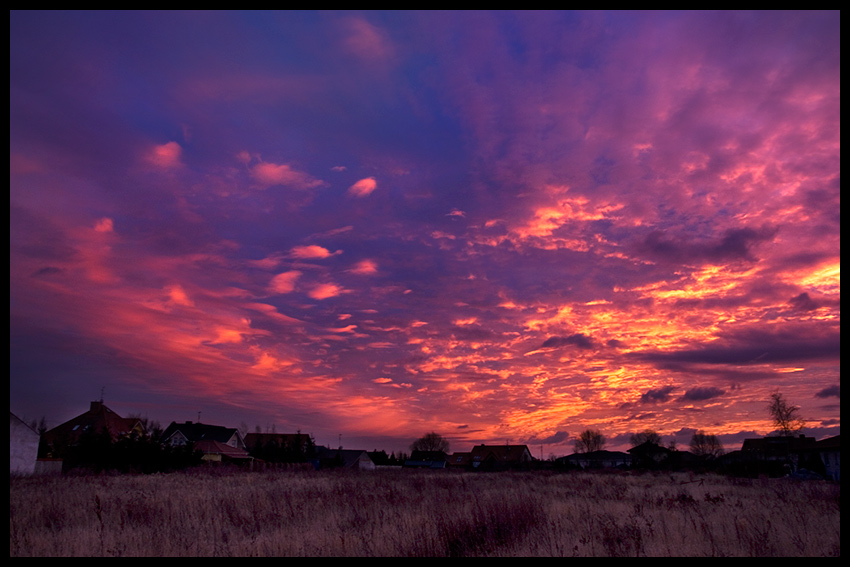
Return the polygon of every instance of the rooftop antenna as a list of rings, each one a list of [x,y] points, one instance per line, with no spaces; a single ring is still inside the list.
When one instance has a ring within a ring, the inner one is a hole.
[[[102,404],[104,400],[104,395],[105,387],[102,386],[101,390],[100,401]]]
[[[200,423],[201,415],[201,411],[198,411],[198,413],[197,422]]]

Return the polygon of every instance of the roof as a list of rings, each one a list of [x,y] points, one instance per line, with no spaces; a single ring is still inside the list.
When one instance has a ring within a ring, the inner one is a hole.
[[[471,462],[471,452],[455,452],[447,458],[447,464],[450,466],[458,466],[463,467],[468,466]]]
[[[820,450],[840,450],[840,435],[835,436],[826,438],[816,442],[816,448]]]
[[[329,464],[332,462],[344,468],[356,468],[360,466],[359,463],[375,466],[368,454],[365,450],[341,449],[332,449],[322,446],[317,448],[317,456],[320,463],[325,463]]]
[[[472,462],[490,460],[502,463],[517,463],[531,460],[531,453],[526,445],[478,445],[473,447],[470,454]]]
[[[161,437],[161,442],[166,442],[172,437],[179,432],[190,442],[195,443],[208,440],[216,441],[227,444],[236,434],[239,443],[244,446],[244,442],[239,434],[237,429],[220,426],[188,421],[183,423],[172,422],[163,433]]]
[[[110,434],[113,439],[128,435],[134,431],[143,432],[140,420],[136,418],[123,418],[110,409],[101,401],[92,401],[88,411],[44,433],[43,439],[48,443],[53,443],[60,441],[76,444],[82,435],[87,432],[95,433],[105,430]]]
[[[242,449],[233,447],[217,441],[211,440],[203,440],[195,443],[194,446],[195,450],[202,452],[206,455],[217,454],[233,459],[252,459],[248,452]]]

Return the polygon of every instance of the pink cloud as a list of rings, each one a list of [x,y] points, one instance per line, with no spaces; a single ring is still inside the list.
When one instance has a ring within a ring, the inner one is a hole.
[[[325,284],[320,284],[314,287],[308,294],[312,299],[322,300],[340,295],[344,290],[339,285],[327,283]]]
[[[193,307],[194,304],[180,284],[176,284],[171,286],[167,286],[165,289],[168,294],[170,303],[186,307]]]
[[[252,170],[252,177],[266,187],[277,185],[281,185],[293,187],[300,189],[308,189],[324,185],[323,181],[315,178],[304,172],[298,171],[285,164],[276,164],[265,162],[261,162],[254,166]]]
[[[176,142],[172,141],[161,145],[154,146],[149,152],[147,156],[148,161],[158,167],[165,169],[169,169],[181,166],[182,147]]]
[[[100,232],[113,232],[113,223],[112,219],[104,217],[96,222],[94,227],[95,231]]]
[[[300,259],[323,259],[341,253],[341,251],[331,252],[325,248],[317,245],[308,245],[304,246],[297,246],[292,248],[291,253],[292,257]]]
[[[393,46],[382,30],[364,19],[358,18],[349,18],[345,24],[345,36],[343,40],[343,46],[350,53],[364,60],[371,61],[378,61],[390,58],[393,52]]]
[[[270,282],[269,289],[275,293],[282,294],[290,293],[294,291],[296,280],[303,274],[299,271],[293,270],[276,275]]]
[[[360,275],[372,275],[377,273],[377,264],[372,260],[366,260],[358,262],[351,270],[352,273]]]
[[[371,177],[362,179],[351,186],[348,191],[351,195],[358,197],[365,197],[371,194],[377,187],[377,183],[375,179]]]

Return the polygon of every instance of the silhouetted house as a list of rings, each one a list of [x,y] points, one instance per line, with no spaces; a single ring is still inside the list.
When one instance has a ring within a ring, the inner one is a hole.
[[[420,451],[414,450],[408,459],[404,462],[403,467],[409,468],[445,469],[447,466],[448,455],[442,451]]]
[[[526,445],[478,445],[473,447],[470,453],[470,467],[476,470],[498,470],[521,469],[529,468],[534,459]]]
[[[772,475],[793,473],[800,468],[813,470],[817,469],[820,462],[820,458],[816,451],[816,441],[814,437],[798,436],[778,436],[748,439],[744,440],[741,451],[747,460],[759,465],[760,473]]]
[[[670,460],[674,451],[651,442],[647,441],[628,450],[632,458],[632,466],[636,468],[645,468],[650,469],[663,468],[670,464]]]
[[[616,451],[599,450],[585,453],[576,453],[556,459],[556,464],[566,468],[595,469],[622,468],[629,468],[632,463],[632,456],[627,453]]]
[[[818,453],[824,468],[825,477],[834,481],[840,482],[840,435],[828,438],[816,442],[815,448]]]
[[[110,409],[101,401],[92,401],[88,411],[56,427],[45,432],[42,437],[43,445],[47,454],[39,456],[48,457],[61,456],[65,450],[79,444],[81,439],[85,436],[98,435],[107,435],[111,441],[134,434],[143,435],[145,430],[140,420],[136,418],[123,418]]]
[[[391,459],[390,455],[387,454],[385,450],[376,450],[371,451],[367,452],[370,458],[377,467],[399,466],[399,464],[395,458]]]
[[[456,452],[447,457],[447,466],[450,468],[460,468],[464,469],[471,468],[472,458],[471,452]]]
[[[332,469],[337,468],[347,470],[375,470],[375,465],[365,450],[337,449],[331,449],[319,445],[316,449],[316,457],[314,461],[314,465],[317,469]]]
[[[19,474],[32,475],[36,470],[36,466],[40,437],[37,432],[10,411],[10,474]]]
[[[173,422],[165,429],[160,437],[160,443],[173,447],[191,447],[202,454],[202,460],[211,463],[227,463],[245,465],[250,465],[254,458],[249,454],[243,438],[237,429],[197,422],[186,421],[181,423]]]

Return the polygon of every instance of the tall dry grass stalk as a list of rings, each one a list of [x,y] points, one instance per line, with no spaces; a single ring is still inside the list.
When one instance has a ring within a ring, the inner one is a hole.
[[[178,473],[168,475],[10,478],[10,556],[665,556],[840,556],[840,485],[835,483],[729,479],[721,476],[509,473],[484,474],[404,471],[353,474],[288,472],[266,474]]]

